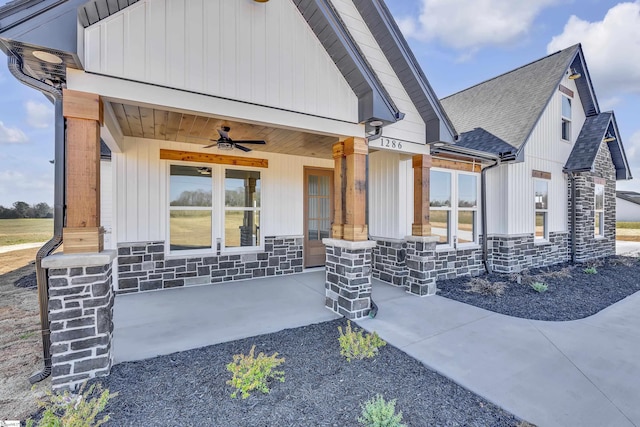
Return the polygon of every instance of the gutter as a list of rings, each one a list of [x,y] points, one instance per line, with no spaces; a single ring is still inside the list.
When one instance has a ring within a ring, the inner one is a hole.
[[[365,187],[366,201],[365,199],[366,214],[365,212],[366,223],[368,227],[368,240],[371,240],[370,229],[369,213],[370,213],[369,205],[370,201],[369,194],[369,155],[367,155],[365,165],[365,171],[366,175],[365,180]],[[382,126],[376,126],[374,134],[366,138],[367,146],[371,142],[381,138],[382,136]],[[372,296],[370,298],[371,303],[370,307],[369,318],[375,318],[378,313],[379,309]]]
[[[485,270],[488,274],[491,273],[488,262],[488,227],[487,214],[486,191],[486,173],[487,171],[500,165],[500,161],[498,158],[493,164],[482,169],[481,174],[481,204],[482,226],[482,258]]]
[[[571,187],[571,235],[570,233],[571,240],[571,260],[572,264],[575,264],[576,258],[576,229],[575,231],[576,223],[576,198],[575,177],[575,173],[571,172],[570,171],[569,176]]]
[[[51,352],[50,325],[48,315],[48,285],[47,272],[42,266],[42,259],[50,255],[62,244],[63,238],[62,234],[64,222],[65,182],[65,128],[62,105],[62,90],[46,84],[26,74],[23,69],[21,58],[13,54],[8,57],[8,68],[12,75],[19,81],[27,86],[39,91],[53,101],[55,110],[55,158],[54,162],[55,168],[54,205],[54,234],[51,240],[45,243],[36,255],[36,271],[43,349],[44,369],[32,375],[28,380],[32,384],[42,381],[50,375],[52,367]]]

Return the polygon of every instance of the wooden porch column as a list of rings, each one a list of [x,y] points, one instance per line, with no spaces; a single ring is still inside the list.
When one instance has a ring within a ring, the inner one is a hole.
[[[344,142],[338,142],[333,145],[334,171],[334,195],[333,212],[332,235],[332,239],[343,239],[344,223],[344,188],[345,183],[344,171],[346,165],[344,155]]]
[[[63,90],[63,114],[66,120],[66,224],[63,231],[64,253],[94,253],[103,251],[103,231],[100,224],[100,127],[103,121],[103,107],[100,95],[70,90]]]
[[[430,155],[415,155],[412,159],[414,174],[414,220],[412,226],[412,236],[431,236],[430,215],[430,192],[430,170],[432,163],[432,159]]]
[[[344,141],[344,148],[346,167],[346,175],[345,204],[346,209],[345,216],[345,223],[343,233],[343,239],[350,241],[364,241],[368,240],[368,227],[366,221],[366,162],[368,154],[368,147],[364,138],[350,138]]]

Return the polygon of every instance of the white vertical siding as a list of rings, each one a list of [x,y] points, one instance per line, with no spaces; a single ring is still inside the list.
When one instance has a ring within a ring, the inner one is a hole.
[[[116,210],[117,242],[126,242],[166,240],[167,209],[167,162],[159,158],[160,148],[210,153],[211,149],[205,150],[198,145],[126,137],[123,154],[114,154],[113,159],[115,167],[117,195]],[[248,155],[235,150],[233,155],[268,159],[269,167],[261,170],[262,178],[262,222],[261,226],[264,235],[300,235],[304,233],[303,220],[304,166],[333,169],[333,160],[284,155],[255,151]],[[222,230],[222,223],[214,223],[214,231]],[[222,217],[218,216],[216,221],[222,221]]]
[[[556,90],[526,143],[524,163],[512,164],[507,167],[506,193],[503,202],[508,204],[506,233],[512,234],[533,233],[534,229],[534,187],[532,175],[533,170],[552,173],[549,183],[549,203],[548,224],[550,232],[568,231],[568,181],[563,169],[585,120],[585,114],[574,81],[564,78],[562,84],[574,92],[572,100],[572,124],[571,141],[563,141],[561,135],[562,93]]]
[[[112,171],[111,162],[107,160],[101,160],[100,165],[100,224],[105,229],[104,240],[104,249],[111,249],[115,248],[112,230],[113,205],[112,176],[113,178]]]
[[[333,0],[334,5],[349,31],[359,46],[367,60],[401,112],[405,113],[405,118],[397,123],[384,128],[384,136],[401,139],[422,144],[426,144],[426,125],[378,44],[356,8],[352,0]]]
[[[411,158],[400,154],[381,151],[370,153],[369,160],[369,232],[372,236],[401,239],[411,234],[411,224],[413,217],[413,172]]]
[[[616,198],[616,221],[623,221],[636,222],[640,221],[640,205],[628,201],[620,198]]]
[[[87,71],[202,93],[352,122],[358,122],[358,99],[291,0],[273,0],[267,5],[249,1],[197,0],[143,0],[85,29],[85,62]]]
[[[487,222],[488,234],[508,234],[507,226],[508,204],[507,194],[508,172],[508,165],[502,165],[491,169],[486,172],[487,204],[486,210],[487,214]]]

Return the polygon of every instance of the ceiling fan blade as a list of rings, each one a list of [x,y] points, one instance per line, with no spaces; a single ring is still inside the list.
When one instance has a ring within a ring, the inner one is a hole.
[[[234,143],[253,144],[262,144],[262,145],[266,144],[266,141],[262,140],[234,140]]]
[[[241,151],[248,152],[252,151],[252,150],[246,147],[239,145],[236,143],[234,143],[235,148],[237,148],[241,150]]]
[[[205,146],[202,148],[209,148],[217,146],[218,142],[216,142],[210,145]]]

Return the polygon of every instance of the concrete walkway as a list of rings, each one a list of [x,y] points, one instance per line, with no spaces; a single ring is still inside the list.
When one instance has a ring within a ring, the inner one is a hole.
[[[6,253],[20,250],[36,248],[42,247],[46,242],[40,242],[38,243],[29,243],[13,245],[5,246],[0,246],[0,253]]]
[[[640,242],[633,242],[617,240],[616,243],[616,255],[638,256],[640,253]]]
[[[324,308],[325,298],[324,282],[326,273],[322,270],[302,274],[264,278],[246,281],[116,296],[114,308],[114,336],[113,347],[115,363],[137,360],[278,331],[336,319],[337,315]]]
[[[437,296],[422,298],[409,295],[400,289],[376,282],[372,293],[380,311],[375,319],[365,319],[357,323],[365,329],[377,331],[382,338],[435,370],[520,417],[539,426],[616,426],[640,426],[640,292],[589,318],[567,322],[533,321],[505,316]]]

